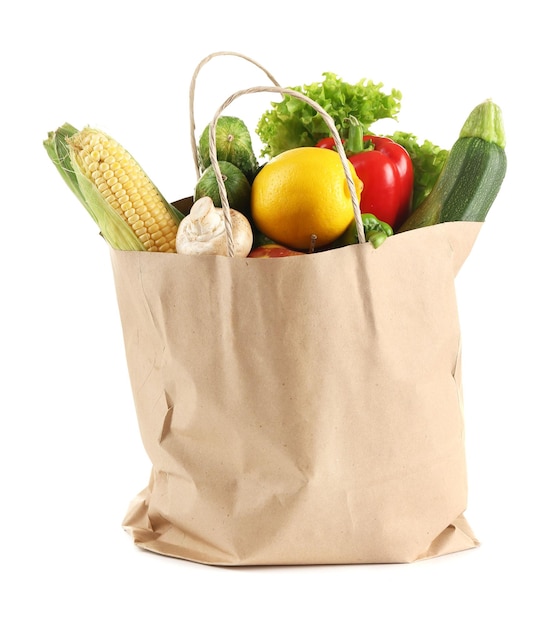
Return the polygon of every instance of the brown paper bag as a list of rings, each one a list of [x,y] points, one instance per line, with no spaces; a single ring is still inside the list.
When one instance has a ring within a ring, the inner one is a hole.
[[[111,251],[129,371],[142,438],[153,467],[149,484],[131,504],[123,524],[138,546],[163,554],[210,564],[232,565],[368,563],[407,562],[474,547],[477,543],[464,517],[467,491],[460,365],[460,335],[454,280],[482,225],[475,223],[449,223],[392,236],[377,249],[366,243],[302,256],[273,259],[235,257],[229,232],[228,256],[191,257],[175,254]],[[261,91],[285,92],[310,103],[328,124],[344,167],[359,230],[359,242],[364,242],[359,208],[342,143],[331,118],[321,107],[301,94],[281,89],[270,74],[274,87],[257,87],[235,93],[218,110],[211,125],[212,161],[219,181],[213,126],[225,107],[238,96]],[[219,184],[225,216],[229,210],[223,181]]]
[[[130,376],[142,438],[153,467],[149,484],[132,503],[123,524],[138,545],[154,552],[204,563],[228,565],[408,562],[474,547],[477,543],[463,515],[468,502],[460,366],[460,334],[454,280],[481,227],[480,223],[447,223],[396,235],[376,249],[369,245],[358,245],[314,254],[277,259],[258,259],[111,251]]]

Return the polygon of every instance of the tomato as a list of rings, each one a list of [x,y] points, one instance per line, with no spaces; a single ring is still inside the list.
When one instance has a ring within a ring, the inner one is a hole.
[[[259,246],[255,248],[249,253],[248,257],[253,258],[273,258],[300,255],[304,254],[303,252],[292,250],[278,244],[271,243]]]

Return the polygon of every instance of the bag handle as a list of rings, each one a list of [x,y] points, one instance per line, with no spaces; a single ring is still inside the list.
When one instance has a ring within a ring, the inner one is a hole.
[[[226,107],[239,97],[248,94],[265,92],[278,93],[299,99],[310,105],[320,114],[330,130],[342,164],[348,185],[356,224],[359,243],[365,243],[365,236],[359,203],[355,184],[343,144],[333,119],[319,104],[298,91],[278,86],[259,86],[237,91],[225,100],[215,114],[209,126],[209,155],[217,181],[224,217],[227,240],[227,253],[231,258],[235,254],[229,203],[226,188],[218,162],[216,146],[216,126],[218,119]]]
[[[274,77],[268,70],[253,59],[241,53],[230,51],[220,51],[210,54],[200,61],[195,69],[190,83],[189,96],[190,139],[192,152],[194,159],[197,179],[199,179],[201,173],[195,131],[194,99],[196,83],[199,72],[209,61],[218,56],[235,56],[243,59],[251,63],[262,70],[269,78],[274,85],[280,87],[280,85]]]

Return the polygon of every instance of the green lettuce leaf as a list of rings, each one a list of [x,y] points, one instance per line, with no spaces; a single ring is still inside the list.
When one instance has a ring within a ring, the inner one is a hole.
[[[333,73],[325,72],[322,81],[292,88],[318,103],[332,118],[338,131],[344,139],[349,131],[345,120],[350,116],[356,117],[365,129],[379,119],[390,118],[395,120],[400,110],[401,93],[394,89],[389,93],[382,92],[383,84],[364,79],[354,84],[347,83]],[[320,140],[331,135],[326,123],[310,104],[286,94],[281,101],[271,103],[271,108],[262,115],[256,127],[256,131],[263,145],[261,156],[272,157],[289,149],[301,146],[313,146]]]
[[[412,209],[416,208],[430,193],[445,163],[449,151],[438,146],[428,140],[426,140],[420,143],[415,135],[407,132],[400,131],[396,131],[389,137],[394,141],[404,147],[410,155],[413,164],[414,172],[414,185]]]

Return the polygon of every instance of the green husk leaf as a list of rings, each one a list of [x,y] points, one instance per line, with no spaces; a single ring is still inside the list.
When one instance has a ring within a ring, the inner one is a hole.
[[[184,217],[184,214],[177,209],[174,205],[168,202],[160,192],[160,191],[155,185],[155,188],[160,195],[165,206],[172,216],[177,225],[179,224]]]
[[[67,143],[67,139],[79,131],[69,123],[65,123],[56,130],[48,133],[48,137],[43,143],[48,155],[62,177],[69,187],[82,203],[84,203],[84,199],[79,188],[70,158],[70,151]]]

